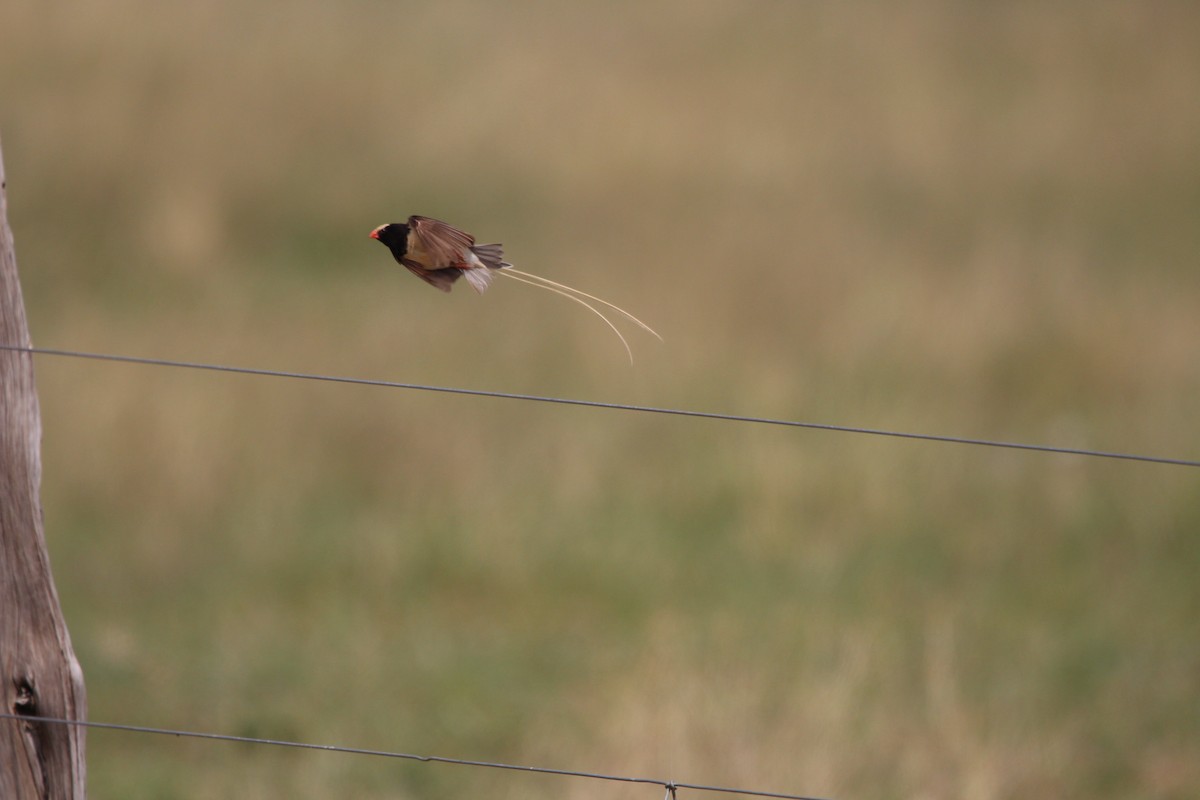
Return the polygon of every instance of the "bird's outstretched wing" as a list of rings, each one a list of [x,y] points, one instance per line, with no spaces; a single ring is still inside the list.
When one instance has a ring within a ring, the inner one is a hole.
[[[474,243],[474,237],[448,224],[435,219],[415,215],[408,218],[409,233],[408,240],[408,256],[419,262],[428,269],[438,270],[453,267],[462,267],[470,261],[471,248]]]

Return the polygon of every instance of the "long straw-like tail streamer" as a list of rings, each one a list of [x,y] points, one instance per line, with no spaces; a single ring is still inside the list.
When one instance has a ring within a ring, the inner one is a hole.
[[[550,291],[580,304],[595,314],[617,335],[625,349],[631,364],[633,364],[633,358],[631,349],[627,341],[616,326],[600,311],[582,299],[557,288],[528,279],[525,273],[509,268],[497,270],[498,274],[503,275],[517,281]]]
[[[500,274],[516,274],[528,279],[532,279],[548,285],[597,302],[618,312],[655,337],[662,341],[662,337],[648,325],[630,313],[614,304],[570,286],[565,285],[541,276],[529,273],[510,267],[505,267]]]

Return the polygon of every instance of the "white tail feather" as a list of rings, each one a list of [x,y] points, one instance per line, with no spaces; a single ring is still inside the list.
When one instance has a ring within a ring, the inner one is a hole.
[[[473,269],[465,269],[461,270],[462,276],[476,292],[481,294],[489,287],[491,280],[491,271],[485,268],[477,268]]]
[[[633,363],[633,357],[631,349],[626,339],[612,322],[600,311],[582,299],[554,286],[542,284],[530,279],[538,277],[510,268],[497,271],[498,273],[520,282],[550,291],[580,304],[598,316],[616,335],[620,340],[626,351],[631,364]]]
[[[549,285],[543,288],[554,287],[594,301],[613,309],[627,318],[643,329],[662,341],[662,337],[653,329],[635,316],[614,304],[570,286],[553,281],[547,278],[522,271],[511,267],[506,267],[501,274],[518,275],[541,282]]]

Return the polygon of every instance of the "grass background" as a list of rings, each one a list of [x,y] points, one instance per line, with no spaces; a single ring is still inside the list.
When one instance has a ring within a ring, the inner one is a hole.
[[[12,220],[37,345],[1190,457],[1200,454],[1200,48],[1200,9],[1191,4],[772,3],[737,0],[647,3],[163,3],[9,0],[0,14],[0,114]],[[1193,470],[482,399],[43,358],[36,363],[45,430],[43,499],[56,579],[87,682],[92,719],[652,776],[845,798],[1192,797],[1200,785],[1200,488]],[[654,790],[367,758],[91,731],[88,736],[90,792],[100,798],[631,797]],[[414,212],[443,217],[505,247],[516,265],[612,299],[655,325],[666,343],[633,333],[634,368],[600,322],[572,304],[511,282],[444,297],[397,268],[366,232]]]

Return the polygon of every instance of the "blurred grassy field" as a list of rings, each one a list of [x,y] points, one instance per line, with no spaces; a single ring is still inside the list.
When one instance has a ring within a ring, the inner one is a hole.
[[[1197,458],[1200,444],[1200,6],[766,3],[738,0],[660,3],[162,3],[9,0],[0,14],[0,114],[11,214],[35,344],[49,346]],[[56,578],[87,681],[92,719],[593,770],[847,798],[1193,797],[1200,786],[1200,481],[1195,470],[471,398],[44,358],[36,363],[45,429],[45,512]],[[653,789],[95,731],[88,735],[90,789],[96,798],[654,797]],[[516,265],[612,299],[656,326],[666,343],[633,333],[634,368],[601,322],[563,300],[503,280],[485,296],[437,293],[399,269],[366,232],[412,212],[438,216],[504,245]]]

